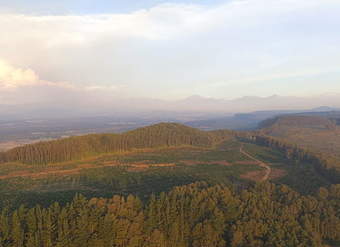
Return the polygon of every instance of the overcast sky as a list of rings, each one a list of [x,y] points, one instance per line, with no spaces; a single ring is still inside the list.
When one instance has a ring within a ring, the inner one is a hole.
[[[340,92],[340,0],[334,0],[200,0],[192,1],[128,0],[124,1],[100,0],[0,0],[0,103],[18,103],[62,100],[66,95],[71,99],[83,94],[89,97],[144,97],[166,99],[179,99],[194,95],[218,98],[235,98],[248,95],[261,96],[279,95],[294,96],[308,96]]]

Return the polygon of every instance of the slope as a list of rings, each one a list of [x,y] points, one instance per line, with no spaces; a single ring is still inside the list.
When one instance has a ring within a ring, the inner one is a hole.
[[[138,129],[120,134],[94,134],[74,137],[51,141],[27,145],[15,148],[0,154],[0,160],[3,162],[14,162],[16,161],[28,164],[41,165],[82,159],[100,154],[116,152],[123,152],[135,149],[178,146],[187,145],[209,147],[231,136],[231,131],[216,131],[208,132],[202,131],[179,124],[173,123],[162,123]]]
[[[340,168],[340,130],[335,121],[336,120],[316,115],[310,116],[288,115],[286,116],[282,116],[264,121],[261,124],[261,129],[258,131],[262,134],[279,138],[292,144],[306,148],[321,155],[326,156],[327,159],[332,159],[333,166]]]

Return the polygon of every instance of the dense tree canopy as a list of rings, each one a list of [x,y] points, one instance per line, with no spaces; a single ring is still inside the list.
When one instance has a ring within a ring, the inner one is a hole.
[[[318,193],[302,195],[285,185],[277,185],[267,182],[256,184],[243,183],[233,187],[224,177],[238,173],[235,166],[222,166],[219,170],[211,164],[196,166],[169,167],[165,170],[157,168],[137,173],[128,173],[122,168],[109,167],[80,172],[79,176],[70,177],[72,185],[80,185],[104,192],[116,190],[110,195],[120,193],[127,196],[115,195],[110,198],[96,198],[103,195],[91,195],[88,199],[78,194],[71,202],[63,204],[56,202],[47,207],[37,206],[29,209],[23,205],[14,209],[4,208],[0,209],[0,247],[76,247],[80,246],[113,247],[275,247],[322,247],[327,243],[336,245],[340,244],[340,187],[338,174],[328,169],[329,159],[277,139],[256,133],[233,133],[225,130],[205,132],[177,124],[160,124],[120,134],[100,134],[69,138],[18,147],[0,155],[1,161],[17,161],[28,164],[46,164],[86,158],[92,155],[114,152],[122,152],[138,149],[179,146],[186,145],[198,147],[211,151],[199,157],[196,151],[190,154],[201,159],[222,154],[232,155],[226,151],[233,146],[232,152],[239,153],[240,148],[249,145],[277,151],[283,158],[279,160],[292,167],[310,165],[334,183],[327,188],[318,186]],[[158,193],[157,195],[137,193],[129,194],[155,186],[160,190],[148,190]],[[234,141],[223,147],[221,142],[229,137]],[[234,142],[238,138],[242,139],[242,143]],[[205,148],[215,146],[215,150]],[[241,180],[233,179],[236,184]],[[33,167],[40,170],[45,167]],[[140,200],[137,195],[142,195]]]
[[[208,247],[227,246],[238,247],[265,246],[272,247],[323,246],[324,241],[340,241],[340,188],[337,184],[328,189],[321,188],[316,196],[302,196],[285,186],[277,186],[267,183],[236,193],[224,186],[218,185],[213,187],[201,182],[180,187],[176,187],[168,193],[162,193],[159,197],[152,196],[149,201],[144,204],[136,197],[131,195],[127,197],[115,196],[111,199],[95,198],[88,200],[81,196],[75,197],[73,201],[62,208],[57,202],[47,208],[36,207],[30,209],[22,207],[10,213],[5,208],[0,214],[0,246],[26,246],[30,247],[43,246],[80,246],[159,247],[171,247],[175,246],[190,247]]]
[[[99,154],[114,152],[123,152],[135,149],[189,145],[196,146],[204,146],[208,147],[230,136],[231,132],[226,130],[206,132],[202,131],[182,125],[173,123],[163,123],[155,125],[141,128],[121,134],[94,134],[68,138],[46,142],[37,143],[15,148],[4,153],[0,154],[0,160],[5,161],[18,161],[23,163],[36,165],[61,162],[80,159]]]

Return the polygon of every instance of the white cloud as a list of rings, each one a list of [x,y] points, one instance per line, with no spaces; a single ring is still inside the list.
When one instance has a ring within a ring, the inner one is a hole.
[[[19,88],[30,87],[32,88],[42,86],[58,87],[62,88],[75,89],[76,87],[70,83],[64,82],[53,82],[41,80],[35,71],[29,68],[23,68],[17,67],[9,63],[3,59],[0,59],[0,90],[5,90],[7,89],[14,90]]]
[[[310,77],[310,71],[329,71],[340,58],[340,35],[336,27],[340,25],[340,2],[335,0],[235,0],[214,6],[203,6],[191,4],[165,4],[125,14],[45,16],[33,16],[14,14],[0,15],[0,23],[2,35],[0,39],[1,57],[25,69],[14,69],[21,77],[26,76],[27,80],[10,80],[6,71],[7,85],[21,85],[46,81],[55,82],[64,81],[71,82],[74,87],[94,91],[123,91],[124,95],[162,97],[182,97],[193,93],[206,94],[210,96],[229,97],[253,93],[244,91],[245,82],[251,81],[260,88],[255,92],[274,93],[278,77],[288,78],[295,74]],[[301,90],[292,85],[277,93],[285,94]],[[318,61],[317,67],[309,63],[314,60]],[[259,83],[263,77],[268,84]],[[216,82],[222,86],[216,88]],[[36,72],[42,79],[37,79]],[[227,90],[229,85],[234,90]],[[308,82],[301,85],[307,86]]]
[[[125,87],[120,85],[112,86],[88,85],[74,84],[66,82],[53,82],[40,79],[36,72],[29,68],[20,68],[13,65],[2,59],[0,59],[0,104],[35,104],[37,103],[49,105],[53,104],[60,105],[69,105],[69,106],[82,104],[98,106],[103,105],[107,103],[111,103],[113,95],[117,99],[116,91],[120,91],[120,97]]]
[[[38,83],[39,83],[39,79],[35,72],[33,70],[29,69],[16,68],[12,66],[3,60],[0,60],[0,88],[15,88],[21,86],[34,85]]]

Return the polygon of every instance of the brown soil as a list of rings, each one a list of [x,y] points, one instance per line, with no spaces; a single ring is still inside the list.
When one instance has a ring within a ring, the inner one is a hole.
[[[240,177],[244,179],[247,179],[258,182],[263,181],[263,177],[266,175],[266,171],[264,170],[260,171],[252,171],[241,175]],[[272,168],[271,171],[270,176],[269,174],[268,180],[271,180],[279,178],[284,176],[288,173],[284,170],[275,168]]]
[[[210,165],[214,164],[228,166],[232,165],[232,164],[228,162],[223,160],[215,161],[206,161],[208,162],[200,161],[190,160],[186,160],[184,161],[180,161],[186,165],[202,165],[206,164]]]
[[[287,173],[285,170],[276,168],[272,168],[271,171],[269,178],[271,180],[282,177],[288,174]]]
[[[61,169],[64,167],[55,167],[57,166],[45,168],[43,171],[36,172],[27,170],[12,172],[5,175],[0,176],[0,179],[5,179],[19,177],[41,178],[53,175],[63,176],[70,175],[79,174],[82,169],[90,169],[102,167],[107,167],[120,166],[121,164],[120,163],[116,163],[111,161],[112,162],[107,162],[101,165],[85,164],[80,164],[75,167],[76,168],[70,169]],[[136,163],[134,164],[129,164],[125,166],[127,166],[129,171],[139,171],[147,169],[151,167],[172,167],[176,165],[172,163],[166,164],[167,163],[161,164],[154,164],[140,163]]]
[[[264,181],[268,180],[272,171],[271,167],[267,164],[263,162],[262,161],[255,158],[255,157],[243,150],[243,148],[241,145],[240,149],[240,153],[241,153],[251,159],[257,163],[257,165],[263,168],[265,168],[265,170],[263,173],[261,170],[261,174],[263,174],[262,178],[258,181]],[[246,172],[245,177],[248,173],[248,177],[250,173],[252,173],[254,174],[254,172],[251,172],[247,173]],[[260,172],[257,172],[256,177],[257,175]],[[256,179],[255,181],[257,181]],[[256,178],[257,180],[257,177]]]
[[[248,161],[239,161],[235,162],[235,164],[244,165],[258,165],[258,163],[259,162],[250,160]]]
[[[154,167],[172,167],[177,166],[173,163],[169,163],[153,164],[140,163],[136,163],[134,164],[129,164],[127,170],[130,171],[140,171],[148,169]]]
[[[265,174],[265,171],[252,171],[241,175],[240,177],[244,179],[247,179],[258,182],[263,181],[263,178]]]
[[[38,178],[47,176],[52,175],[68,175],[78,173],[80,169],[78,168],[74,168],[76,169],[62,170],[50,170],[46,169],[45,171],[41,172],[22,171],[18,172],[13,172],[6,175],[0,176],[0,179],[5,179],[19,177],[23,177]]]

